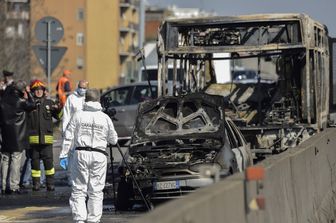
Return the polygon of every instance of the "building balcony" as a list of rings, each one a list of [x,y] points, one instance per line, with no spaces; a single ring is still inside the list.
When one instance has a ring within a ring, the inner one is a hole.
[[[23,11],[22,12],[10,11],[11,12],[7,12],[6,15],[6,19],[10,19],[23,20],[29,20],[30,18],[29,12]]]
[[[119,32],[120,30],[121,35],[126,35],[128,33],[132,33],[136,31],[127,27],[120,27]]]
[[[123,63],[127,60],[128,60],[134,56],[130,53],[126,52],[120,52],[119,54],[120,58],[120,62]]]
[[[137,23],[134,23],[130,22],[128,26],[132,29],[138,31],[140,27],[141,26]]]
[[[133,46],[130,46],[126,49],[120,49],[119,54],[120,58],[123,60],[127,59],[129,57],[134,57],[135,55],[135,49],[137,49]]]
[[[123,51],[125,52],[119,52],[119,56],[123,58],[124,58],[134,55],[130,52],[129,52]]]
[[[135,53],[135,51],[136,47],[135,47],[131,45],[129,46],[125,49],[124,48],[126,47],[121,47],[124,49],[120,49],[120,54],[127,55],[125,54],[130,55],[132,54],[133,56]]]
[[[120,7],[122,11],[126,11],[128,9],[137,10],[139,6],[139,1],[135,0],[120,0]]]
[[[120,5],[124,5],[139,6],[140,4],[140,0],[120,0]]]
[[[128,24],[123,26],[122,24],[119,29],[121,33],[137,33],[139,30],[139,26],[140,28],[139,24],[134,23],[130,23],[130,21]]]
[[[6,0],[6,2],[17,3],[28,3],[28,0]]]

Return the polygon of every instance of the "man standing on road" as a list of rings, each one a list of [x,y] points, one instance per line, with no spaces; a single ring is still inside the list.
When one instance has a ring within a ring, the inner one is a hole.
[[[88,87],[88,81],[84,80],[80,80],[77,89],[67,98],[63,111],[62,130],[63,135],[69,122],[72,116],[75,112],[83,109],[83,106],[85,98],[85,94]]]
[[[30,149],[29,149],[31,160],[31,171],[33,182],[33,190],[37,192],[40,188],[40,181],[41,175],[40,164],[40,160],[42,160],[45,168],[47,191],[54,191],[54,176],[55,172],[53,162],[53,153],[52,149],[53,141],[53,117],[59,120],[61,116],[61,107],[50,99],[46,98],[45,92],[46,88],[44,83],[39,80],[34,80],[31,84],[30,88],[34,95],[34,98],[37,105],[36,109],[31,112],[29,116],[29,137]]]
[[[85,98],[85,94],[88,87],[88,81],[84,80],[80,80],[77,88],[67,99],[65,105],[63,109],[62,132],[63,137],[64,136],[67,126],[71,118],[75,113],[77,111],[83,110],[83,106]],[[71,169],[68,169],[67,178],[68,176],[68,184],[71,185]],[[69,155],[68,157],[69,159],[69,163],[71,163],[72,159],[72,150]]]
[[[0,81],[0,102],[5,93],[7,88],[7,92],[9,92],[10,88],[13,88],[14,82],[14,81],[13,77],[14,73],[7,70],[3,70],[3,80]],[[2,137],[1,131],[3,131],[0,127],[0,151],[1,151]],[[0,153],[0,166],[1,164],[1,152]],[[0,169],[1,171],[1,167]]]
[[[102,215],[103,195],[103,191],[105,184],[107,165],[107,157],[106,148],[108,144],[116,144],[118,139],[117,135],[112,122],[108,115],[102,112],[102,108],[99,100],[100,98],[99,91],[95,89],[89,89],[86,93],[85,103],[82,111],[76,112],[70,121],[66,130],[64,139],[62,143],[62,150],[60,156],[60,165],[64,168],[68,167],[67,157],[70,149],[75,148],[73,160],[69,167],[72,169],[72,193],[69,201],[73,216],[73,220],[77,223],[99,223]]]
[[[63,72],[63,76],[59,78],[56,88],[57,93],[57,97],[62,107],[64,106],[68,95],[70,94],[72,90],[71,83],[69,78],[71,74],[72,73],[68,70],[64,70]]]
[[[1,102],[1,128],[5,131],[2,131],[3,142],[2,143],[2,160],[1,164],[2,170],[2,193],[12,194],[13,193],[18,194],[22,193],[19,186],[21,161],[23,150],[29,147],[28,138],[27,112],[32,111],[36,106],[32,99],[26,91],[26,83],[20,79],[12,88],[7,87],[5,94]],[[8,171],[9,173],[9,186],[8,188],[7,181]]]

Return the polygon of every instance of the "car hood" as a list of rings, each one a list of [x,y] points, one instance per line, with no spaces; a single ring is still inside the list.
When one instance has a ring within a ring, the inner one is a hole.
[[[185,143],[185,140],[215,139],[221,141],[223,141],[225,129],[224,125],[225,121],[224,114],[224,102],[223,97],[201,93],[195,93],[176,97],[171,96],[163,97],[153,100],[141,103],[138,108],[138,114],[130,146],[147,142],[154,143],[167,141],[168,142],[174,141],[176,143]]]

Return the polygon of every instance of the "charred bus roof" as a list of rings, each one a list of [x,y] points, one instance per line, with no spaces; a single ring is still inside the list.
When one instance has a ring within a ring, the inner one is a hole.
[[[159,31],[159,52],[171,54],[192,53],[199,53],[234,52],[261,50],[278,50],[314,47],[313,35],[309,35],[309,31],[304,28],[315,26],[327,32],[326,26],[312,19],[307,14],[257,14],[255,15],[230,16],[183,19],[169,19],[163,22]]]
[[[269,103],[264,105],[260,98],[256,101],[258,106],[252,106],[257,118],[256,124],[264,124],[265,120],[273,120],[275,113],[281,114],[279,107],[273,107],[280,104],[284,108],[288,109],[288,103],[293,105],[288,117],[288,124],[297,123],[306,124],[316,129],[322,129],[326,126],[329,107],[329,78],[330,74],[329,67],[329,39],[327,27],[304,14],[261,14],[253,15],[197,18],[185,19],[169,19],[163,22],[158,32],[158,95],[166,95],[169,87],[166,83],[168,79],[168,63],[173,64],[173,82],[172,89],[173,95],[180,95],[195,92],[201,92],[217,82],[218,75],[231,75],[239,66],[244,70],[254,70],[258,75],[265,74],[274,75],[278,77],[275,87],[270,90],[274,93]],[[221,70],[215,71],[215,62],[226,61],[232,62],[225,67],[231,71],[224,72],[224,64]],[[260,80],[256,85],[256,89],[260,89]],[[263,117],[271,117],[267,119]]]

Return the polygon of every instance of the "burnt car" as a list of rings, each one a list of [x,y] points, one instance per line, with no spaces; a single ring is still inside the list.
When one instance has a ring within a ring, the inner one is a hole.
[[[138,109],[138,114],[133,134],[129,148],[127,162],[134,176],[133,180],[128,169],[121,167],[123,182],[132,182],[129,191],[118,191],[118,201],[124,201],[129,198],[134,201],[140,200],[139,192],[135,185],[135,180],[147,200],[151,201],[175,198],[190,192],[198,188],[212,184],[217,180],[221,178],[243,170],[253,163],[249,145],[233,122],[224,116],[224,101],[223,97],[201,93],[194,93],[176,97],[168,96],[141,103]],[[128,188],[124,185],[118,187],[122,189]]]

